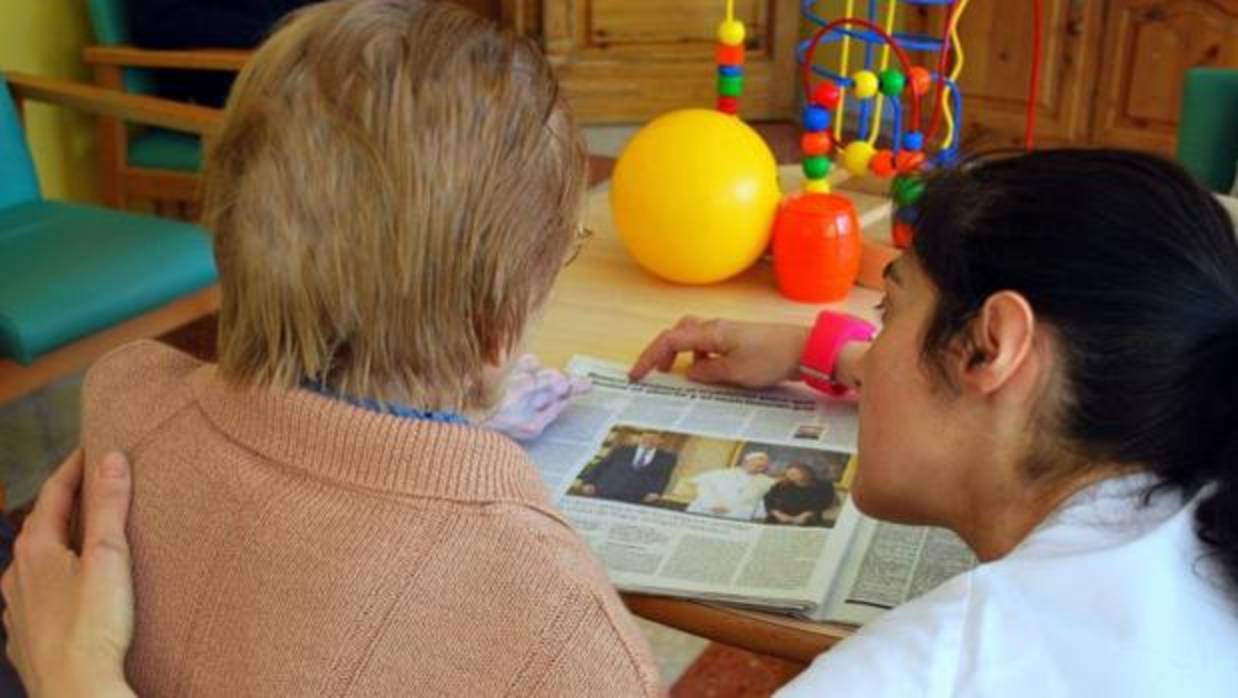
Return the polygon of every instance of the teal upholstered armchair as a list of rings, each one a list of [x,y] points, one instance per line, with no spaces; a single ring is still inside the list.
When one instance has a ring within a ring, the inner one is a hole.
[[[115,117],[105,116],[98,119],[98,137],[101,191],[105,204],[115,208],[126,208],[136,200],[155,202],[156,210],[188,218],[196,201],[202,157],[201,142],[196,135],[158,127],[136,127]],[[130,46],[126,0],[86,0],[97,45],[85,47],[83,60],[92,69],[95,85],[139,95],[154,95],[154,85],[150,69],[239,71],[249,59],[249,51],[205,49],[183,50],[146,50]]]
[[[1238,69],[1216,68],[1195,68],[1187,71],[1178,136],[1177,154],[1179,162],[1214,192],[1229,193],[1234,183],[1238,161]]]
[[[45,200],[41,195],[20,119],[22,100],[38,100],[137,123],[202,135],[212,133],[221,121],[219,111],[66,82],[12,73],[0,75],[0,405],[71,372],[80,370],[114,346],[139,338],[159,335],[218,308],[218,288],[209,238],[203,230],[187,223],[96,207]]]

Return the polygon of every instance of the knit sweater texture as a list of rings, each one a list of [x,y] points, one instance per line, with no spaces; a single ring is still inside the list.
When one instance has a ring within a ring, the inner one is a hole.
[[[402,418],[373,412],[305,390],[237,390],[223,383],[215,368],[153,341],[125,345],[99,361],[87,374],[83,397],[83,441],[89,463],[115,448],[127,452],[133,465],[134,495],[129,522],[136,591],[136,633],[125,672],[141,696],[648,696],[661,694],[655,665],[645,642],[583,541],[550,505],[535,466],[515,443],[487,429]]]

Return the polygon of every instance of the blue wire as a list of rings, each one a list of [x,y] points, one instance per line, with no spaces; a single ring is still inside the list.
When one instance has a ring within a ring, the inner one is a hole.
[[[927,34],[908,32],[894,32],[890,35],[906,50],[914,52],[939,52],[943,42],[938,38]],[[879,33],[866,29],[855,29],[844,27],[836,27],[820,38],[819,44],[825,45],[839,42],[844,36],[861,41],[877,43],[884,43],[884,39]],[[811,37],[803,40],[801,44],[806,47],[811,41]]]
[[[953,144],[940,152],[929,162],[936,166],[944,166],[955,160],[960,149],[963,120],[962,98],[955,82],[946,77],[942,80],[949,87],[955,120]],[[871,69],[873,45],[885,40],[874,31],[837,27],[818,39],[818,45],[839,43],[845,38],[856,39],[865,43],[865,69]],[[944,39],[923,33],[895,32],[891,35],[905,50],[919,52],[940,52],[944,45]],[[894,124],[894,137],[892,151],[896,156],[902,148],[902,122],[903,108],[897,99],[887,99]],[[831,80],[844,89],[855,87],[853,79],[814,64],[810,68],[811,73],[818,77]],[[831,22],[817,14],[813,8],[817,0],[801,0],[800,7],[803,18],[818,27],[825,26]],[[869,128],[870,106],[867,99],[860,103],[860,118],[858,139],[867,139]],[[949,6],[957,0],[898,0],[908,5],[929,6]],[[811,38],[798,42],[796,49],[797,62],[803,66],[808,48],[813,42]],[[877,0],[868,0],[868,17],[870,22],[876,23]],[[934,72],[934,81],[939,78]]]
[[[894,126],[894,132],[892,152],[895,156],[900,152],[902,137],[902,109],[900,101],[894,97],[886,100],[892,110]]]
[[[956,84],[947,77],[943,82],[950,88],[951,102],[953,107],[955,124],[953,142],[949,148],[939,151],[932,160],[932,164],[939,167],[948,166],[956,159],[960,149],[963,121],[963,104],[961,96]]]

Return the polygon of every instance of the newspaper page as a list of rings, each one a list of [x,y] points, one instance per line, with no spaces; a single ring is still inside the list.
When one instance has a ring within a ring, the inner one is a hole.
[[[872,621],[882,613],[930,591],[951,578],[976,566],[979,560],[956,534],[943,528],[900,525],[876,520],[857,512],[858,519],[851,543],[826,603],[809,614],[810,619],[862,625]],[[849,500],[845,506],[855,508]]]
[[[613,582],[622,589],[806,612],[820,607],[846,552],[858,516],[841,517],[847,501],[848,467],[856,448],[857,415],[854,404],[793,387],[758,393],[695,384],[673,376],[659,376],[637,384],[629,383],[623,366],[576,356],[567,370],[591,378],[595,388],[577,401],[528,449],[553,493],[556,503],[603,562]]]

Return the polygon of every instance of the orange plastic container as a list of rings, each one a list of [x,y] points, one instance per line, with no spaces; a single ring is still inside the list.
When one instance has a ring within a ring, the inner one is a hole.
[[[859,273],[863,243],[855,206],[845,197],[833,194],[801,193],[787,196],[780,205],[774,225],[773,240],[775,274],[780,292],[789,299],[801,302],[823,303],[843,300],[853,286]]]

